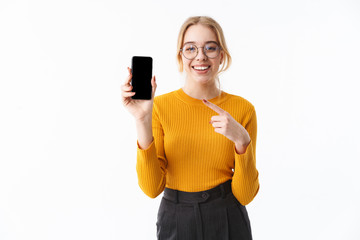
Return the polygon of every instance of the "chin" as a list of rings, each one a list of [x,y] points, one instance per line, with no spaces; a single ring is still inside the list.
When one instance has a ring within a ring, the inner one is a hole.
[[[193,78],[192,76],[193,81],[200,84],[206,84],[213,81],[213,78],[211,77],[198,77],[194,76]]]
[[[202,75],[192,72],[191,73],[187,75],[196,82],[201,83],[206,83],[212,81],[212,79],[215,77],[211,74],[206,74]]]

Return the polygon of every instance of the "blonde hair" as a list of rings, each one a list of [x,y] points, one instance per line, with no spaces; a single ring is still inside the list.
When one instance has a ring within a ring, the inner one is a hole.
[[[209,27],[216,34],[218,42],[221,48],[221,51],[225,52],[224,53],[224,58],[221,64],[221,67],[217,75],[222,72],[228,69],[231,63],[231,57],[227,47],[225,39],[222,28],[221,27],[215,20],[210,17],[206,16],[192,16],[194,17],[189,17],[183,24],[181,27],[178,37],[177,48],[177,61],[179,65],[179,71],[183,73],[183,64],[180,49],[182,48],[184,41],[184,37],[186,32],[189,27],[193,25],[200,24]]]

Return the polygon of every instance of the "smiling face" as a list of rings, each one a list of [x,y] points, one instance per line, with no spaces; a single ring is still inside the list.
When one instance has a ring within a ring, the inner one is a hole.
[[[219,42],[214,32],[208,27],[200,24],[196,24],[189,27],[186,31],[184,38],[184,45],[187,43],[191,43],[198,47],[198,55],[194,59],[190,60],[186,58],[182,55],[182,59],[184,68],[187,73],[187,77],[190,81],[194,81],[198,83],[213,83],[218,72],[219,66],[221,64],[223,57],[223,53],[220,49],[220,54],[215,58],[208,58],[204,53],[203,48],[205,44],[213,42]]]

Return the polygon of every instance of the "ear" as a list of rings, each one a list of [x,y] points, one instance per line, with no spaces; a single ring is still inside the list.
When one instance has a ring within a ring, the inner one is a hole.
[[[220,56],[220,64],[224,63],[223,62],[224,57],[224,53],[225,52],[221,51]]]

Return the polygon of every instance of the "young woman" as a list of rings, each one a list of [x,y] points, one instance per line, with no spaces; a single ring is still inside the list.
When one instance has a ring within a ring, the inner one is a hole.
[[[231,61],[222,29],[216,21],[208,17],[198,16],[187,19],[181,28],[178,39],[177,59],[180,71],[186,71],[186,80],[183,88],[155,97],[156,84],[155,75],[151,81],[153,89],[151,100],[134,100],[130,98],[136,93],[131,92],[131,69],[122,89],[123,104],[135,118],[137,130],[137,165],[138,183],[143,192],[153,199],[164,191],[157,218],[157,239],[195,240],[252,239],[250,223],[245,206],[253,200],[259,189],[258,172],[256,168],[256,148],[257,120],[254,106],[244,98],[221,91],[217,83],[219,73],[227,69]]]

